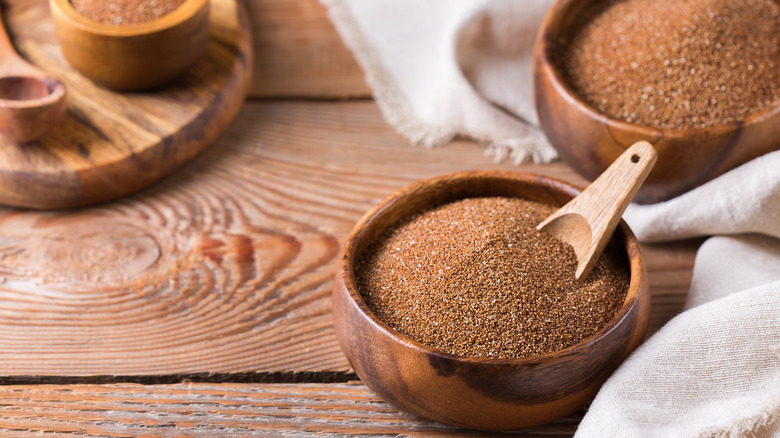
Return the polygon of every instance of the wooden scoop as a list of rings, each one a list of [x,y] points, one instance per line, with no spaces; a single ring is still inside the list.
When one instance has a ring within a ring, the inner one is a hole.
[[[37,139],[53,127],[65,112],[65,87],[60,81],[22,59],[15,51],[8,37],[0,15],[0,135],[13,142],[25,142]]]
[[[578,260],[578,265],[575,275],[577,282],[586,279],[613,233],[624,211],[649,173],[657,158],[657,152],[648,142],[640,141],[630,147],[585,190],[538,225],[536,229],[547,233],[569,244],[573,247]]]

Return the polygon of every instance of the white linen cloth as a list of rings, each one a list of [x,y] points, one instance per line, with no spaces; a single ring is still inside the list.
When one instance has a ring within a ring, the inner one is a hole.
[[[577,437],[676,437],[747,436],[780,438],[780,151],[765,155],[673,200],[653,205],[631,205],[624,217],[641,241],[662,241],[712,235],[698,251],[685,310],[639,347],[603,386],[577,430]],[[510,157],[516,161],[547,162],[558,156],[539,132],[532,101],[530,62],[534,36],[553,0],[320,0],[328,7],[331,19],[365,71],[367,79],[388,122],[413,142],[434,147],[460,134],[489,144],[488,151],[498,158]]]
[[[660,241],[714,235],[705,241],[697,253],[691,285],[683,313],[674,318],[636,350],[603,386],[580,425],[575,437],[780,437],[780,150],[758,158],[670,201],[652,205],[630,205],[623,217],[641,241]]]
[[[499,159],[508,157],[517,162],[549,162],[557,157],[557,152],[550,146],[537,126],[537,118],[532,99],[531,72],[531,51],[537,29],[554,0],[321,0],[328,8],[330,16],[344,40],[365,72],[367,81],[387,121],[413,143],[428,146],[442,145],[460,135],[488,144],[487,152]]]

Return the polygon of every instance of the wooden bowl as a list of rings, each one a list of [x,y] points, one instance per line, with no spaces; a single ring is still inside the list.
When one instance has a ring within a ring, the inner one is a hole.
[[[584,102],[566,82],[554,60],[554,55],[560,36],[575,25],[585,7],[596,0],[559,0],[548,14],[540,28],[534,48],[533,69],[535,103],[541,128],[565,161],[583,176],[592,180],[602,173],[624,150],[637,141],[645,140],[653,144],[658,153],[658,161],[634,200],[641,203],[651,203],[666,200],[688,191],[754,158],[780,148],[780,102],[739,122],[699,129],[671,130],[635,125],[606,116]]]
[[[122,25],[111,25],[94,21],[78,13],[69,0],[49,0],[57,36],[66,59],[78,71],[98,84],[117,90],[144,90],[161,86],[180,76],[196,62],[204,51],[209,38],[209,0],[187,0],[175,10],[151,22]]]
[[[630,267],[630,285],[625,302],[605,328],[579,344],[558,352],[522,359],[485,359],[456,356],[427,347],[396,332],[377,318],[368,307],[357,288],[353,267],[362,253],[384,230],[416,212],[468,197],[489,196],[520,197],[560,207],[579,193],[578,189],[564,182],[541,176],[508,172],[461,172],[430,179],[401,190],[372,209],[359,221],[349,236],[343,250],[333,289],[333,313],[335,330],[342,349],[354,370],[366,385],[385,400],[406,411],[425,418],[460,427],[487,430],[506,430],[543,424],[576,411],[592,398],[610,374],[644,338],[649,318],[650,300],[646,271],[637,241],[628,226],[622,221],[613,237],[624,251]]]

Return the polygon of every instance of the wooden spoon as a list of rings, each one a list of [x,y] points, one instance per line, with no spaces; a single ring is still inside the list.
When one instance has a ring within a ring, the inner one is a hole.
[[[586,279],[613,233],[624,211],[649,173],[657,159],[657,151],[647,142],[641,141],[634,144],[623,153],[589,186],[580,194],[547,218],[538,225],[537,229],[547,233],[569,244],[573,247],[578,260],[578,265],[575,275],[577,282]]]
[[[15,51],[8,37],[0,15],[0,135],[13,142],[25,142],[35,140],[51,129],[63,115],[66,107],[64,84],[21,58]]]

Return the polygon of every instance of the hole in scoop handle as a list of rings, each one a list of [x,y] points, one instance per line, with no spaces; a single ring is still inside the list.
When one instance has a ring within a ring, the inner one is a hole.
[[[575,274],[576,280],[585,280],[592,269],[614,231],[623,213],[654,165],[658,154],[649,142],[641,141],[632,145],[622,154],[590,185],[580,194],[540,224],[537,229],[546,231],[573,246],[578,259],[578,266]],[[586,221],[565,221],[566,216],[581,215]],[[568,227],[567,223],[575,229],[563,233],[557,230]],[[568,237],[575,234],[581,237],[590,234],[590,239],[584,238],[575,239]],[[585,222],[589,225],[590,230],[585,230],[586,226],[580,225]],[[557,222],[554,227],[547,227]]]

